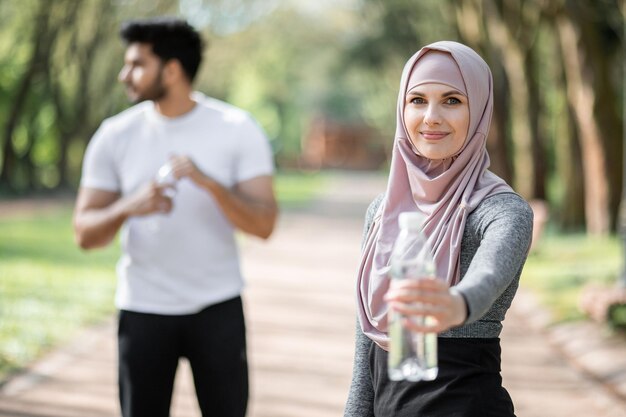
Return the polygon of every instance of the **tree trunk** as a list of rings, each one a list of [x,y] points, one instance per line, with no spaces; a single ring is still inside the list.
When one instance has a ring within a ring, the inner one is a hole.
[[[537,73],[535,58],[535,50],[529,49],[525,58],[525,72],[527,73],[529,114],[531,146],[532,152],[531,156],[534,162],[533,185],[532,195],[534,199],[547,200],[546,189],[547,174],[546,151],[544,144],[544,138],[541,131],[539,116],[543,111],[537,79],[532,75]]]
[[[566,231],[580,231],[585,225],[584,194],[584,176],[581,169],[582,163],[579,136],[574,117],[574,112],[568,100],[564,66],[559,60],[559,64],[553,67],[553,72],[549,77],[554,86],[556,97],[554,104],[555,108],[552,114],[554,124],[553,128],[555,167],[556,175],[564,189],[562,197],[559,202],[559,211],[555,217],[560,228]],[[558,57],[563,55],[561,50],[562,46],[558,40],[558,33],[553,29],[554,41],[551,55]],[[552,15],[551,22],[555,21],[556,15]]]
[[[48,20],[46,10],[46,4],[42,2],[35,21],[35,31],[32,37],[32,53],[24,72],[19,82],[12,100],[11,110],[8,116],[3,130],[2,163],[0,174],[0,184],[6,185],[9,189],[13,189],[10,174],[16,170],[17,158],[12,141],[13,133],[21,116],[31,85],[33,79],[40,65],[40,56],[42,52],[42,40],[46,37],[48,30]]]
[[[584,8],[584,3],[572,2],[568,8],[568,12],[576,22],[580,30],[580,44],[585,53],[585,64],[593,76],[591,80],[596,97],[593,114],[604,149],[609,199],[609,213],[610,231],[615,230],[621,196],[622,183],[623,123],[618,112],[619,106],[619,84],[621,80],[615,69],[623,69],[624,60],[623,35],[609,25],[604,17],[611,13],[619,12],[614,6],[610,6],[611,2],[602,3]],[[617,30],[624,30],[623,26]]]
[[[63,88],[60,82],[55,79],[55,74],[49,64],[46,80],[51,98],[56,112],[59,135],[58,143],[60,156],[56,164],[56,168],[59,174],[59,180],[58,187],[67,187],[71,185],[68,176],[69,149],[72,139],[85,129],[85,120],[89,114],[91,99],[88,93],[95,60],[95,55],[106,38],[105,31],[109,29],[112,22],[110,18],[113,7],[110,1],[101,1],[94,5],[95,1],[89,4],[68,0],[67,4],[59,3],[59,7],[63,9],[62,19],[57,26],[59,27],[70,26],[73,22],[81,20],[81,16],[90,19],[92,15],[98,16],[90,27],[90,34],[89,38],[80,42],[77,38],[84,37],[82,33],[76,31],[72,32],[74,49],[67,52],[67,59],[74,59],[78,67],[77,88],[73,89],[74,94],[63,100]]]
[[[582,159],[577,130],[575,126],[574,115],[574,110],[566,103],[564,111],[568,116],[561,120],[557,129],[562,134],[557,136],[557,140],[555,144],[557,157],[557,172],[564,184],[564,194],[558,217],[560,227],[565,230],[572,231],[580,230],[585,224],[585,191],[584,176],[580,168],[582,165]]]
[[[493,50],[490,42],[486,39],[484,31],[481,6],[480,2],[468,1],[462,2],[451,1],[450,6],[455,12],[456,18],[455,23],[458,28],[460,37],[464,43],[478,50],[482,51],[485,59],[489,64],[493,73],[494,89],[494,111],[491,126],[487,140],[487,148],[491,162],[490,170],[502,178],[508,183],[512,183],[513,177],[513,171],[507,141],[507,123],[508,119],[507,104],[508,90],[506,82],[506,76],[501,64],[502,59],[497,52]]]
[[[524,197],[528,199],[534,198],[535,182],[535,162],[533,158],[532,140],[529,115],[529,96],[528,91],[529,87],[528,76],[525,71],[525,54],[519,42],[513,39],[510,30],[501,18],[494,5],[489,0],[485,5],[486,26],[492,43],[497,47],[502,57],[503,65],[506,72],[511,100],[509,100],[511,112],[512,136],[514,147],[514,188]]]
[[[509,118],[507,99],[509,95],[506,76],[502,68],[499,65],[491,64],[494,80],[494,112],[491,126],[487,140],[487,146],[488,152],[491,158],[491,170],[505,180],[507,183],[512,184],[513,178],[513,169],[507,141],[507,121]]]
[[[562,53],[567,84],[567,96],[574,113],[579,135],[583,157],[582,161],[585,189],[585,210],[587,232],[594,235],[607,235],[610,229],[608,180],[606,170],[606,160],[598,126],[594,116],[595,91],[594,91],[590,72],[585,63],[584,57],[579,47],[580,33],[570,20],[562,15],[556,18],[556,25]]]

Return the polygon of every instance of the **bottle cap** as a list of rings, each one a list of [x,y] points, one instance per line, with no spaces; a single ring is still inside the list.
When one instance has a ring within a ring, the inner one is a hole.
[[[400,228],[404,230],[415,231],[420,231],[425,220],[425,216],[418,212],[403,212],[399,214],[398,221]]]

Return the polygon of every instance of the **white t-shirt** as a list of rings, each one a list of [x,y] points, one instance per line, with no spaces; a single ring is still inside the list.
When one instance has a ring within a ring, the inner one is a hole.
[[[209,305],[221,302],[239,295],[243,285],[233,228],[210,194],[185,178],[178,182],[171,213],[132,217],[127,220],[121,232],[123,254],[117,265],[118,279],[116,306],[121,309],[148,313],[177,315],[194,313]],[[189,113],[173,119],[167,118],[156,112],[153,102],[144,102],[104,121],[89,144],[84,157],[81,187],[120,192],[123,196],[131,194],[154,178],[159,168],[174,154],[189,156],[201,171],[227,188],[255,177],[273,174],[272,153],[267,139],[261,129],[247,113],[223,102],[194,93],[195,107]]]

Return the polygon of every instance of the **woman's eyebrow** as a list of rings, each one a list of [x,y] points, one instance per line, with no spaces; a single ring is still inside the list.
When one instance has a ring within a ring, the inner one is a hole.
[[[442,93],[442,97],[446,97],[454,95],[459,95],[464,96],[466,95],[457,90],[451,90],[447,92],[443,94]]]
[[[447,97],[455,95],[459,95],[464,96],[466,95],[457,90],[451,90],[442,94],[442,97]],[[419,91],[414,90],[407,92],[407,96],[412,96],[423,97],[426,95],[425,94]]]

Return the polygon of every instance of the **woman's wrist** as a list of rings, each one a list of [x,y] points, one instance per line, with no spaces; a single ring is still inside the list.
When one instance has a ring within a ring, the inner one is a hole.
[[[458,290],[454,286],[449,289],[453,299],[454,322],[455,326],[463,325],[469,316],[469,307],[465,298],[463,294]]]

